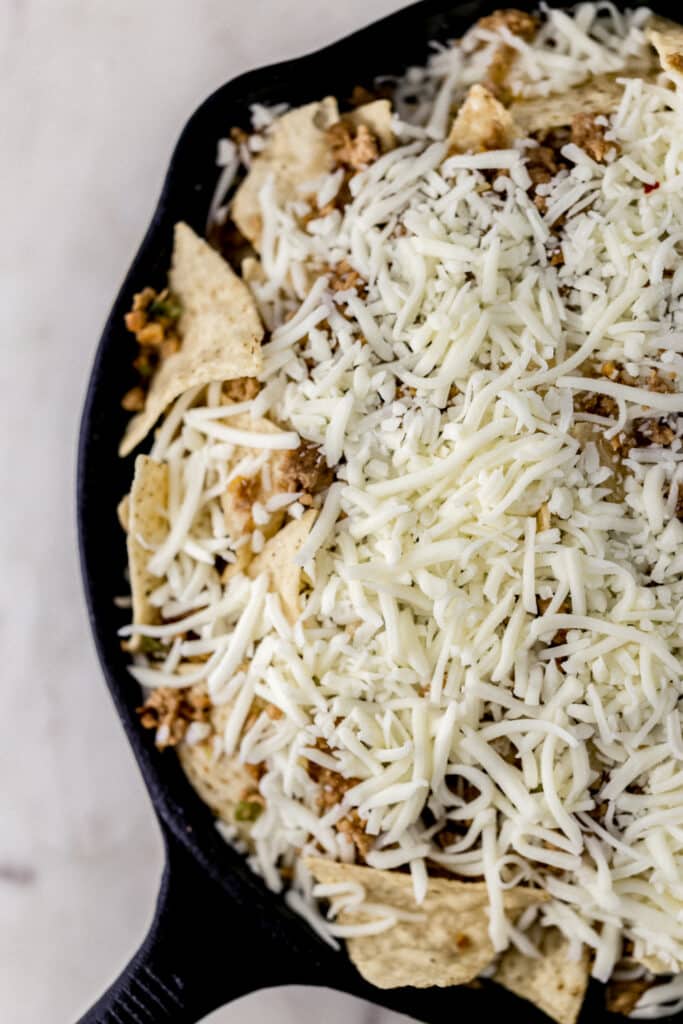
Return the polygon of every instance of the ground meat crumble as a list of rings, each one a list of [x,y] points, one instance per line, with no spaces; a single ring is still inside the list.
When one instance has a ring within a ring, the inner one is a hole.
[[[588,113],[578,113],[572,118],[571,133],[571,142],[581,148],[594,160],[599,163],[605,163],[612,157],[618,155],[620,148],[616,141],[606,139],[607,127],[598,122],[599,115]]]
[[[161,750],[175,746],[182,741],[191,722],[199,722],[204,723],[208,721],[211,702],[206,690],[199,685],[186,688],[160,687],[152,691],[143,704],[137,710],[142,726],[147,729],[153,729],[156,733],[155,744]]]
[[[152,377],[163,361],[180,349],[180,339],[177,333],[177,324],[181,311],[179,302],[167,288],[158,293],[151,286],[134,295],[132,308],[124,317],[125,327],[134,334],[140,349],[132,364],[139,377],[137,384],[126,392],[121,401],[122,407],[130,412],[139,412],[144,408],[147,390]]]
[[[332,291],[345,291],[354,288],[362,299],[366,294],[366,282],[358,272],[350,264],[345,258],[329,268],[329,284]]]
[[[340,803],[346,792],[358,784],[361,780],[357,778],[345,778],[341,774],[308,760],[308,774],[319,786],[317,801],[319,809],[324,813]],[[356,849],[359,860],[364,862],[374,843],[374,838],[365,832],[366,821],[362,819],[356,809],[352,807],[334,826],[351,841]],[[327,753],[331,751],[324,740],[318,740],[316,746]]]
[[[223,383],[223,395],[228,401],[237,403],[251,400],[257,396],[260,390],[260,384],[256,378],[248,377],[240,377]]]
[[[635,1007],[642,994],[650,988],[655,983],[653,979],[642,978],[620,981],[612,981],[607,985],[605,993],[605,1003],[608,1013],[620,1014],[626,1016],[630,1014]]]
[[[361,124],[354,128],[343,121],[338,121],[327,129],[327,137],[330,144],[335,162],[338,167],[343,167],[355,172],[363,170],[380,156],[380,148],[377,139],[366,125]]]
[[[316,445],[309,442],[305,442],[296,449],[286,452],[279,462],[276,472],[276,490],[284,492],[303,492],[304,497],[310,498],[324,490],[331,484],[334,478],[334,471],[327,464],[320,450]]]

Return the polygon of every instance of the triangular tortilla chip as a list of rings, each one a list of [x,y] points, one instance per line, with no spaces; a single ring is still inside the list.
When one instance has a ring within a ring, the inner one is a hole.
[[[574,116],[581,113],[609,114],[617,109],[623,94],[623,85],[618,79],[641,76],[645,81],[653,81],[656,77],[651,64],[640,61],[631,64],[617,74],[603,74],[597,75],[561,94],[517,100],[510,105],[509,111],[517,128],[517,135],[528,136],[532,133],[570,125]]]
[[[184,771],[196,792],[220,820],[235,827],[240,838],[248,841],[252,822],[238,819],[235,813],[239,804],[248,799],[248,794],[256,789],[255,781],[245,765],[239,762],[237,758],[223,753],[216,757],[214,751],[213,734],[205,740],[191,746],[183,741],[176,749]],[[232,705],[226,704],[212,708],[210,717],[214,732],[220,735],[224,730]]]
[[[582,1006],[589,979],[589,967],[587,954],[578,961],[568,958],[569,943],[557,928],[544,929],[540,939],[541,957],[537,959],[528,957],[511,946],[503,953],[494,977],[495,981],[517,995],[529,1001],[559,1024],[575,1024]]]
[[[352,111],[343,114],[341,119],[356,128],[360,125],[364,125],[377,139],[383,152],[392,149],[395,143],[395,138],[392,127],[392,113],[391,104],[388,99],[379,99],[360,106]]]
[[[259,196],[260,191],[272,175],[274,179],[276,199],[279,204],[302,197],[298,187],[332,170],[335,163],[327,137],[327,128],[339,120],[337,102],[332,96],[292,110],[278,118],[272,125],[266,146],[253,160],[250,170],[234,196],[231,215],[241,233],[258,249],[262,230]]]
[[[117,506],[117,517],[120,525],[124,532],[128,534],[129,528],[129,519],[130,499],[130,495],[128,493],[122,497]]]
[[[251,560],[248,569],[248,574],[252,579],[265,571],[269,579],[269,589],[278,594],[284,614],[291,623],[295,622],[300,613],[299,600],[302,569],[295,564],[294,559],[307,538],[317,514],[316,510],[310,509],[299,520],[293,520],[275,534],[265,545],[262,551]]]
[[[189,388],[214,382],[258,375],[262,367],[260,345],[263,329],[253,298],[247,286],[232,270],[226,261],[187,225],[181,222],[175,226],[174,248],[169,281],[171,289],[179,297],[183,311],[178,325],[181,342],[180,350],[165,360],[153,379],[147,396],[144,410],[130,421],[119,450],[122,456],[127,455],[141,442],[169,404]]]
[[[674,83],[679,88],[683,87],[683,26],[664,18],[654,16],[648,24],[646,31],[646,36],[655,49],[659,58],[662,70]]]
[[[134,477],[128,503],[128,526],[127,545],[133,612],[133,624],[138,625],[157,624],[160,620],[159,609],[149,603],[149,595],[160,585],[160,579],[148,572],[147,566],[150,558],[167,536],[168,524],[165,513],[168,499],[168,466],[142,454],[136,458]],[[135,647],[139,642],[139,637],[134,637],[131,646]]]
[[[346,939],[349,956],[365,979],[379,988],[449,986],[470,982],[493,960],[495,953],[488,934],[488,897],[486,885],[455,880],[430,878],[424,904],[415,905],[411,875],[339,863],[319,858],[307,858],[305,862],[317,882],[326,883],[351,882],[362,884],[368,902],[386,904],[399,910],[424,913],[424,919],[419,921],[400,921],[388,931],[375,935]],[[544,891],[518,887],[507,891],[504,897],[506,909],[513,912],[548,898]],[[368,919],[361,909],[345,912],[337,919],[344,924],[359,923]]]
[[[452,124],[448,138],[448,153],[474,152],[508,148],[517,134],[513,118],[510,113],[493,95],[490,91],[480,84],[474,84],[470,89]]]

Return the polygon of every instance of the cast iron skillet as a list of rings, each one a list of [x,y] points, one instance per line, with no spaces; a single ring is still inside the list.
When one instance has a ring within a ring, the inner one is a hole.
[[[356,84],[371,83],[377,73],[397,73],[427,57],[429,41],[459,37],[472,22],[503,2],[469,0],[454,7],[445,0],[422,0],[312,55],[244,74],[212,94],[191,117],[177,144],[156,211],[107,321],[95,359],[82,418],[78,464],[78,518],[82,572],[91,625],[104,675],[156,810],[166,847],[166,864],[153,924],[141,947],[119,977],[84,1017],[80,1024],[192,1024],[218,1006],[261,988],[289,984],[325,985],[434,1023],[461,1017],[519,1012],[529,1024],[548,1022],[538,1010],[490,983],[479,989],[380,990],[365,983],[345,955],[332,950],[247,868],[241,857],[219,838],[209,809],[195,795],[172,753],[161,756],[154,748],[152,735],[139,727],[134,710],[140,693],[126,670],[127,656],[120,650],[117,631],[128,615],[114,606],[113,597],[124,591],[125,541],[116,517],[116,504],[130,486],[133,459],[120,460],[116,451],[127,417],[119,405],[120,397],[130,385],[134,343],[122,324],[134,292],[149,284],[162,286],[170,259],[173,224],[182,218],[202,234],[217,173],[215,159],[217,138],[233,125],[247,125],[249,104],[287,101],[295,106],[330,94],[346,98]],[[599,986],[592,986],[581,1019],[593,1022],[606,1018]],[[529,9],[536,3],[515,0],[515,6]]]

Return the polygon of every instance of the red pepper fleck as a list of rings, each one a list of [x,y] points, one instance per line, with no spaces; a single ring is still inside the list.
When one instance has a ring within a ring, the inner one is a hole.
[[[653,184],[644,184],[644,191],[646,195],[660,188],[660,182],[658,181]]]

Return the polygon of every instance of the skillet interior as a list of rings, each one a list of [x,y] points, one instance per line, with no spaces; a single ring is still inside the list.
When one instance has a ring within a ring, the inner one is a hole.
[[[462,1014],[523,1011],[526,1021],[547,1021],[543,1014],[498,987],[381,991],[363,982],[344,954],[335,953],[252,874],[242,859],[217,835],[211,814],[190,787],[174,755],[159,756],[151,735],[140,728],[134,711],[141,694],[126,670],[127,657],[120,649],[116,633],[129,614],[114,607],[112,597],[125,592],[126,543],[116,517],[116,504],[130,486],[133,456],[121,461],[116,451],[127,417],[120,407],[120,397],[131,384],[134,343],[122,324],[134,292],[149,284],[161,286],[169,266],[173,224],[182,218],[203,235],[207,211],[217,176],[215,158],[217,138],[233,124],[247,124],[249,105],[255,102],[299,105],[325,95],[348,96],[355,84],[371,82],[376,73],[399,73],[426,58],[429,41],[458,37],[472,22],[501,4],[472,0],[456,6],[433,0],[424,0],[312,55],[248,73],[219,88],[196,110],[179,139],[153,219],[109,314],[95,359],[82,419],[78,465],[78,519],[82,571],[92,629],[104,675],[176,862],[182,861],[182,869],[173,873],[168,885],[212,885],[212,905],[229,906],[231,954],[226,958],[226,984],[217,986],[216,1003],[255,988],[288,982],[324,985],[355,994],[428,1021],[441,1021],[456,1010]],[[582,1012],[582,1020],[607,1019],[598,986],[592,986]],[[257,944],[260,970],[246,963],[254,951],[246,934]],[[524,0],[514,5],[528,10],[538,5]],[[158,922],[164,917],[161,899]],[[108,1015],[88,1019],[109,1020]]]

